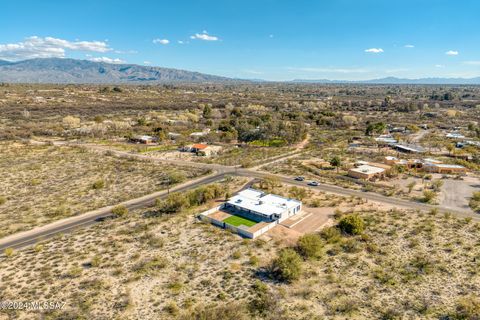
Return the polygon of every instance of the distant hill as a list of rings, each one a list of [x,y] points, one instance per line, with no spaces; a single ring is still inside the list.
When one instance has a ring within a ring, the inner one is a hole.
[[[84,83],[101,84],[132,84],[181,83],[206,83],[267,82],[261,79],[242,80],[177,69],[129,64],[111,64],[103,62],[97,62],[86,60],[50,58],[33,59],[16,62],[11,62],[0,60],[0,82],[15,83],[51,83],[80,84]],[[407,79],[392,77],[378,79],[357,81],[329,80],[325,79],[311,80],[299,79],[286,82],[289,83],[339,84],[389,84],[393,85],[404,84],[480,85],[480,77],[472,78],[433,78]]]
[[[309,80],[299,79],[293,80],[290,82],[299,83],[308,83],[329,84],[327,83],[336,84],[390,84],[394,85],[399,84],[420,84],[455,85],[480,85],[480,77],[470,78],[425,78],[413,79],[390,77],[385,78],[366,80],[355,81],[335,80],[320,79],[316,80]]]
[[[193,83],[216,82],[230,82],[235,80],[229,78],[182,70],[167,68],[148,66],[143,66],[132,64],[113,64],[84,60],[53,58],[47,58],[43,59],[34,59],[15,62],[9,62],[0,60],[0,82],[15,83],[96,83],[130,83],[134,84],[149,83],[163,83],[182,82]]]

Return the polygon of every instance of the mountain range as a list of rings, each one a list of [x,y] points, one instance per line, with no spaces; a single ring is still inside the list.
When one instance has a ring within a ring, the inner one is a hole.
[[[480,77],[470,78],[440,78],[436,77],[424,78],[413,79],[392,77],[386,77],[384,78],[375,79],[367,80],[351,81],[343,80],[335,80],[321,79],[315,80],[299,79],[293,80],[290,82],[299,83],[337,84],[389,84],[393,85],[404,84],[420,84],[443,85],[480,85]]]
[[[0,82],[11,83],[50,83],[73,84],[133,84],[182,83],[222,83],[247,82],[260,82],[265,81],[260,79],[250,80],[237,79],[177,69],[151,66],[144,66],[132,64],[112,64],[104,62],[61,58],[41,58],[12,62],[0,60]],[[298,79],[286,82],[291,83],[334,84],[387,84],[394,85],[398,84],[475,85],[480,85],[480,77],[470,78],[430,78],[410,79],[391,77],[377,79],[356,81],[332,80],[322,79],[314,80]]]
[[[0,82],[13,83],[69,83],[77,84],[84,83],[101,84],[130,83],[134,84],[147,83],[165,83],[186,82],[190,83],[219,82],[228,82],[234,80],[229,78],[182,70],[150,66],[143,66],[132,64],[114,64],[84,60],[57,58],[45,58],[41,59],[33,59],[15,62],[11,62],[0,60]]]

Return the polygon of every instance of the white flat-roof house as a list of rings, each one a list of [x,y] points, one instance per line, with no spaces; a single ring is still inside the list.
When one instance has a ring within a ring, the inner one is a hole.
[[[300,212],[302,206],[302,202],[293,199],[287,198],[272,194],[267,194],[263,192],[250,188],[240,192],[231,198],[225,203],[225,207],[229,209],[234,209],[238,214],[257,221],[265,221],[269,222],[276,221],[280,222]]]

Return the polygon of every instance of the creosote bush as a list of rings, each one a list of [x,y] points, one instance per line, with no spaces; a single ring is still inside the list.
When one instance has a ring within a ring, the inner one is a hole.
[[[357,214],[351,214],[346,216],[341,219],[338,225],[339,228],[343,233],[351,235],[357,235],[361,234],[364,230],[365,229],[365,225],[363,219]]]
[[[291,282],[298,279],[300,277],[302,270],[302,259],[300,255],[294,250],[290,248],[283,248],[279,253],[276,259],[272,263],[271,268],[271,272],[273,276],[279,280],[287,282]]]
[[[306,234],[299,238],[297,245],[297,252],[305,258],[312,258],[317,259],[322,255],[323,243],[321,237],[317,234]]]
[[[112,213],[117,216],[119,217],[123,217],[127,215],[129,211],[128,210],[124,205],[118,205],[112,209]]]
[[[92,189],[96,189],[95,190],[104,188],[105,184],[104,180],[101,179],[96,181],[92,184]]]

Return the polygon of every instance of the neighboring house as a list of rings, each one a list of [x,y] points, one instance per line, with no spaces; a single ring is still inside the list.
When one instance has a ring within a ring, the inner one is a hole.
[[[202,131],[198,132],[194,132],[190,134],[190,137],[196,139],[194,138],[199,138],[205,136],[209,134],[211,130],[208,128]]]
[[[449,174],[462,173],[466,173],[468,170],[464,167],[459,165],[445,164],[441,161],[436,159],[427,158],[420,160],[414,159],[404,160],[400,160],[394,157],[388,156],[384,158],[384,162],[390,165],[394,164],[397,165],[404,165],[407,169],[416,168],[422,169],[425,171],[433,173]]]
[[[388,165],[393,166],[395,165],[404,167],[408,169],[417,168],[422,168],[423,164],[420,160],[416,159],[409,159],[407,160],[403,159],[399,159],[395,157],[391,156],[386,156],[384,159],[384,163]]]
[[[348,172],[348,176],[359,179],[368,180],[370,180],[384,177],[386,172],[386,170],[382,168],[377,167],[366,164],[364,164],[357,167],[353,168],[351,168]]]
[[[398,142],[396,139],[394,139],[392,135],[381,135],[378,137],[374,138],[375,141],[387,144],[394,144]]]
[[[191,146],[190,149],[191,152],[197,153],[206,149],[207,147],[208,149],[208,145],[204,144],[195,144]]]
[[[222,147],[220,146],[216,146],[208,145],[207,147],[202,149],[202,150],[197,151],[197,155],[201,156],[205,156],[210,157],[208,156],[216,155],[221,151]]]
[[[465,174],[467,170],[464,166],[457,165],[438,163],[425,162],[423,167],[425,171],[433,173],[446,174]]]
[[[447,133],[446,136],[447,138],[458,139],[464,139],[465,137],[465,136],[459,133],[455,132],[449,132],[451,133]]]
[[[131,138],[130,137],[130,142],[136,143],[147,144],[151,144],[156,142],[156,138],[148,135],[139,135]]]
[[[176,139],[181,137],[183,135],[179,133],[169,132],[168,135],[169,138],[173,140],[177,140]]]
[[[396,144],[392,146],[394,147],[393,148],[399,151],[407,153],[423,153],[425,152],[424,148],[423,148],[419,146],[402,144]]]
[[[200,156],[210,156],[218,154],[222,148],[221,146],[216,146],[198,143],[199,144],[188,145],[180,148],[179,150],[183,152],[190,152],[195,153]]]

